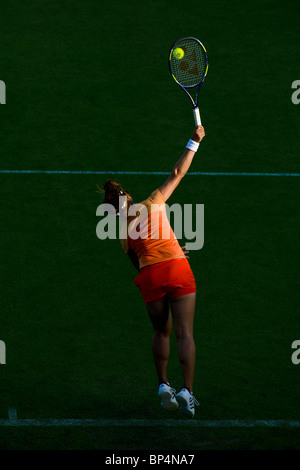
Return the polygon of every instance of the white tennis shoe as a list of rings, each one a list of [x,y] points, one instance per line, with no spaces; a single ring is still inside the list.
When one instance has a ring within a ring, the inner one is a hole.
[[[179,405],[180,411],[190,418],[194,417],[195,413],[195,405],[199,406],[198,402],[195,398],[192,393],[190,393],[188,389],[184,388],[182,388],[182,390],[176,395],[176,399]]]
[[[177,402],[175,397],[176,391],[175,389],[171,388],[169,384],[162,383],[159,387],[158,395],[161,401],[161,405],[164,409],[169,410],[174,410],[178,409],[179,406]]]

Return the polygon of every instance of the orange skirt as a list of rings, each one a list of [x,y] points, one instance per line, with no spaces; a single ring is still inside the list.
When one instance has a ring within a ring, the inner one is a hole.
[[[161,300],[165,295],[169,295],[171,298],[188,294],[196,291],[196,285],[194,275],[186,258],[180,258],[178,259],[173,259],[147,266],[145,266],[134,280],[134,282],[141,292],[145,303]]]

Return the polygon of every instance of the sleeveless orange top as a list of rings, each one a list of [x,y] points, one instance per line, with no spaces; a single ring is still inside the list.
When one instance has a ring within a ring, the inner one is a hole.
[[[133,250],[136,254],[139,260],[140,269],[146,266],[173,259],[186,258],[171,227],[169,222],[163,197],[160,191],[157,188],[145,201],[130,207],[127,222],[127,238],[120,239],[122,245],[125,253],[128,253],[129,249]],[[130,215],[130,209],[134,209],[134,215]]]

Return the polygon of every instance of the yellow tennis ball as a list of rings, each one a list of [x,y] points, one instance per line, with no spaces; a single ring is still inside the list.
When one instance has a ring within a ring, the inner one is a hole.
[[[183,49],[178,47],[179,48],[174,49],[173,54],[175,58],[179,60],[183,58],[184,56],[184,51]]]

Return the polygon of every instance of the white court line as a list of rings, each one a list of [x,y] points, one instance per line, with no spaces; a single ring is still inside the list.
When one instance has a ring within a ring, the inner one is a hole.
[[[122,175],[169,175],[171,171],[110,171],[102,170],[96,171],[90,170],[85,171],[83,170],[51,170],[0,170],[0,174],[58,174],[63,175],[67,174],[72,175],[109,175],[113,174]],[[265,172],[200,172],[191,171],[186,174],[188,176],[278,176],[299,177],[300,173],[290,172],[278,172],[280,173]]]
[[[8,410],[9,419],[0,419],[0,426],[29,427],[62,427],[66,426],[95,427],[216,427],[266,427],[300,427],[300,421],[294,420],[203,420],[195,419],[191,420],[187,419],[122,419],[105,419],[101,418],[97,419],[18,419],[16,410],[12,408]]]

